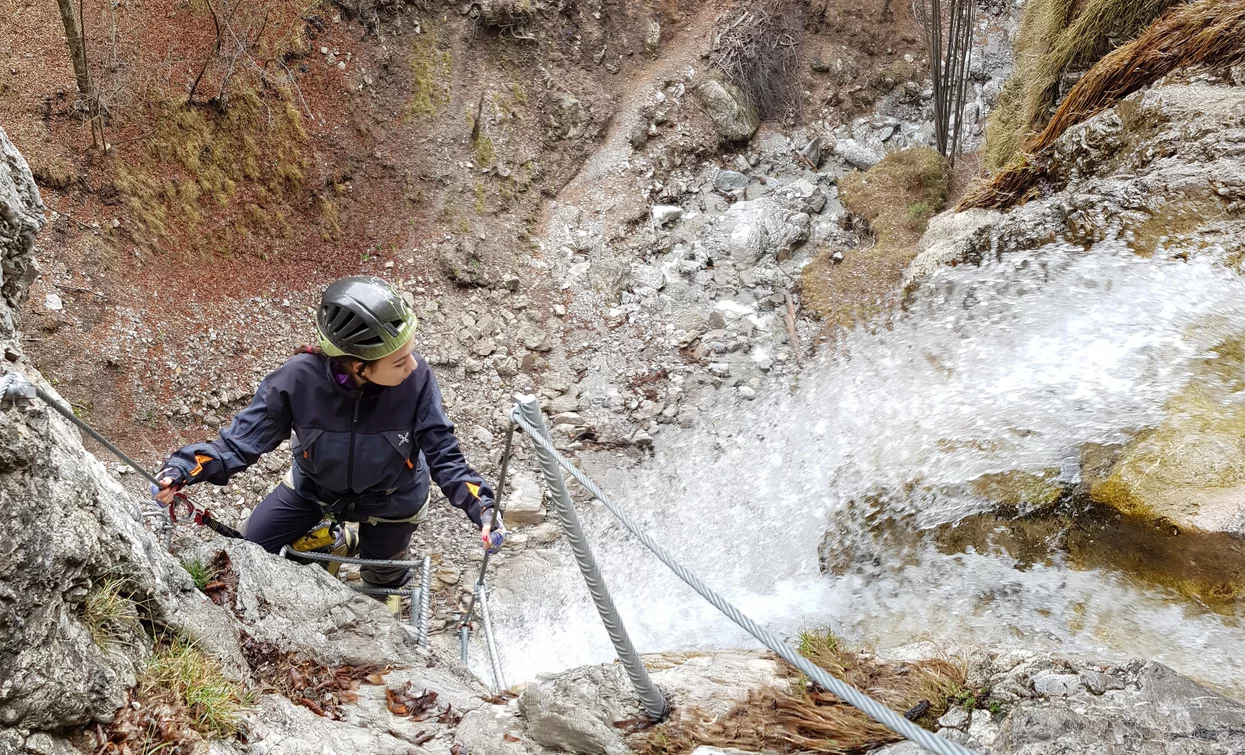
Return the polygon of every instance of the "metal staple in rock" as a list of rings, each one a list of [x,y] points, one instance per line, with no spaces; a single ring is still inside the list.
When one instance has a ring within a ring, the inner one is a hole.
[[[427,647],[430,619],[431,564],[430,556],[425,555],[422,567],[422,581],[420,599],[418,630],[418,643],[420,647]]]
[[[377,559],[368,559],[294,550],[287,545],[282,547],[279,556],[290,558],[305,558],[309,560],[324,562],[331,562],[364,566],[420,568],[423,562]]]
[[[634,536],[681,579],[721,612],[817,684],[901,736],[938,755],[975,755],[972,751],[959,744],[940,737],[918,726],[851,686],[837,679],[805,658],[796,650],[744,614],[676,560],[641,528],[622,510],[586,475],[554,448],[553,443],[525,418],[517,405],[510,416],[532,439],[534,443],[548,453],[587,490],[599,500]]]

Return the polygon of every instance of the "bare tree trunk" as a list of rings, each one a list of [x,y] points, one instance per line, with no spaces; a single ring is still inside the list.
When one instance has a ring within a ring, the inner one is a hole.
[[[86,58],[82,28],[77,18],[73,7],[72,0],[57,0],[65,31],[79,91],[83,99],[89,101],[94,95]]]

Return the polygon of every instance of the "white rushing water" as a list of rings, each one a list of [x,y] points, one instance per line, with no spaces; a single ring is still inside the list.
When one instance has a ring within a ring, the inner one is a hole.
[[[1165,401],[1189,381],[1195,361],[1211,356],[1210,347],[1245,333],[1245,279],[1213,263],[1139,259],[1120,244],[1103,243],[1088,251],[1058,244],[977,267],[946,268],[926,279],[905,310],[883,329],[851,332],[818,364],[807,366],[794,391],[771,387],[772,396],[703,414],[699,428],[659,434],[654,458],[636,466],[621,455],[598,455],[588,460],[589,472],[674,554],[753,617],[787,637],[807,626],[825,626],[864,645],[891,646],[924,638],[943,643],[1006,643],[1107,657],[1140,656],[1158,660],[1204,681],[1241,692],[1245,671],[1245,632],[1235,619],[1204,611],[1120,573],[1072,570],[1057,564],[1020,570],[1006,557],[921,551],[914,562],[863,564],[843,578],[819,572],[817,551],[827,530],[861,532],[847,504],[870,494],[884,494],[889,514],[912,513],[924,524],[953,521],[983,505],[970,497],[922,495],[923,487],[957,485],[988,473],[1061,467],[1074,473],[1082,444],[1118,440],[1161,419]],[[542,558],[532,555],[493,575],[493,612],[509,682],[551,671],[615,657],[578,573],[562,550]],[[585,528],[633,640],[641,651],[754,646],[750,638],[693,593],[596,505],[584,512]],[[484,653],[476,649],[472,663],[485,673]]]

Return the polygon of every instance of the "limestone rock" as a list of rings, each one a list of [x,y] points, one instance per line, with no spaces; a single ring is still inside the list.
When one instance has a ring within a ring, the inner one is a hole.
[[[719,191],[726,193],[747,187],[749,180],[747,176],[742,173],[731,170],[718,170],[714,178],[714,188]]]
[[[915,284],[935,270],[945,265],[967,261],[975,261],[974,256],[995,223],[1002,217],[1002,213],[995,211],[973,209],[963,212],[944,212],[930,219],[927,229],[919,244],[917,257],[910,263],[904,274],[903,284],[905,288]]]
[[[251,636],[258,640],[272,643],[282,649],[307,653],[326,664],[381,662],[397,663],[410,653],[409,638],[400,626],[389,620],[387,611],[381,603],[353,591],[322,568],[273,557],[257,545],[246,541],[219,539],[199,546],[193,557],[207,564],[221,549],[227,554],[238,577],[237,596],[232,609]]]
[[[746,104],[742,95],[731,85],[708,79],[699,84],[695,89],[701,104],[722,140],[730,142],[738,142],[749,141],[759,126],[759,120],[754,110]]]
[[[552,345],[547,332],[535,323],[528,322],[523,324],[519,331],[519,338],[524,348],[534,351],[538,351],[542,352],[552,350]]]
[[[738,202],[728,208],[713,236],[706,241],[706,246],[717,252],[714,256],[729,255],[741,266],[752,266],[764,257],[772,256],[780,260],[802,245],[809,237],[811,221],[808,214],[790,210],[768,196],[760,199]]]
[[[0,128],[0,298],[0,339],[12,338],[14,331],[16,310],[26,298],[28,285],[36,273],[32,251],[35,235],[44,224],[44,208],[35,181],[25,160],[10,141],[4,131]]]
[[[836,142],[834,149],[834,154],[860,170],[867,170],[878,164],[883,157],[868,147],[853,139],[847,139]]]
[[[542,524],[546,515],[543,506],[543,482],[539,481],[534,474],[524,471],[512,474],[508,482],[507,492],[503,504],[505,510],[504,519],[507,525],[529,526]]]
[[[650,210],[654,221],[659,227],[664,227],[669,225],[682,217],[683,211],[681,207],[670,205],[656,205]]]
[[[1236,378],[1243,361],[1228,347],[1221,357],[1194,364],[1194,375],[1188,386],[1168,403],[1165,419],[1151,432],[1143,433],[1124,446],[1106,477],[1092,480],[1089,490],[1094,499],[1147,521],[1156,519],[1185,530],[1245,536],[1245,442],[1239,432],[1245,425],[1245,403],[1237,393]]]
[[[1081,688],[1080,677],[1073,674],[1058,674],[1050,672],[1041,672],[1033,678],[1033,689],[1037,694],[1047,697],[1067,696],[1077,693]]]
[[[1151,750],[1176,755],[1223,755],[1245,751],[1245,705],[1212,692],[1158,663],[1137,661],[1118,669],[1126,688],[1095,696],[1085,690],[1073,696],[1023,702],[1007,714],[991,747],[1002,755],[1070,755],[1091,752],[1142,752]]]
[[[624,669],[619,663],[605,666],[588,666],[553,675],[543,676],[525,687],[519,699],[519,710],[525,719],[529,736],[542,746],[585,755],[625,755],[631,752],[624,739],[625,733],[613,724],[617,721],[639,718],[643,715]],[[713,653],[671,653],[643,657],[653,681],[668,697],[676,722],[680,716],[723,715],[738,703],[746,701],[750,692],[766,685],[784,687],[789,683],[781,678],[778,662],[768,655],[754,652],[721,651]]]

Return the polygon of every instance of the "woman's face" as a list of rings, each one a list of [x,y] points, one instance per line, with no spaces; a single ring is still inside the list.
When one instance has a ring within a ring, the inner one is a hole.
[[[413,338],[393,354],[361,369],[360,374],[370,382],[383,386],[396,386],[400,384],[415,370],[417,365],[413,352]]]

